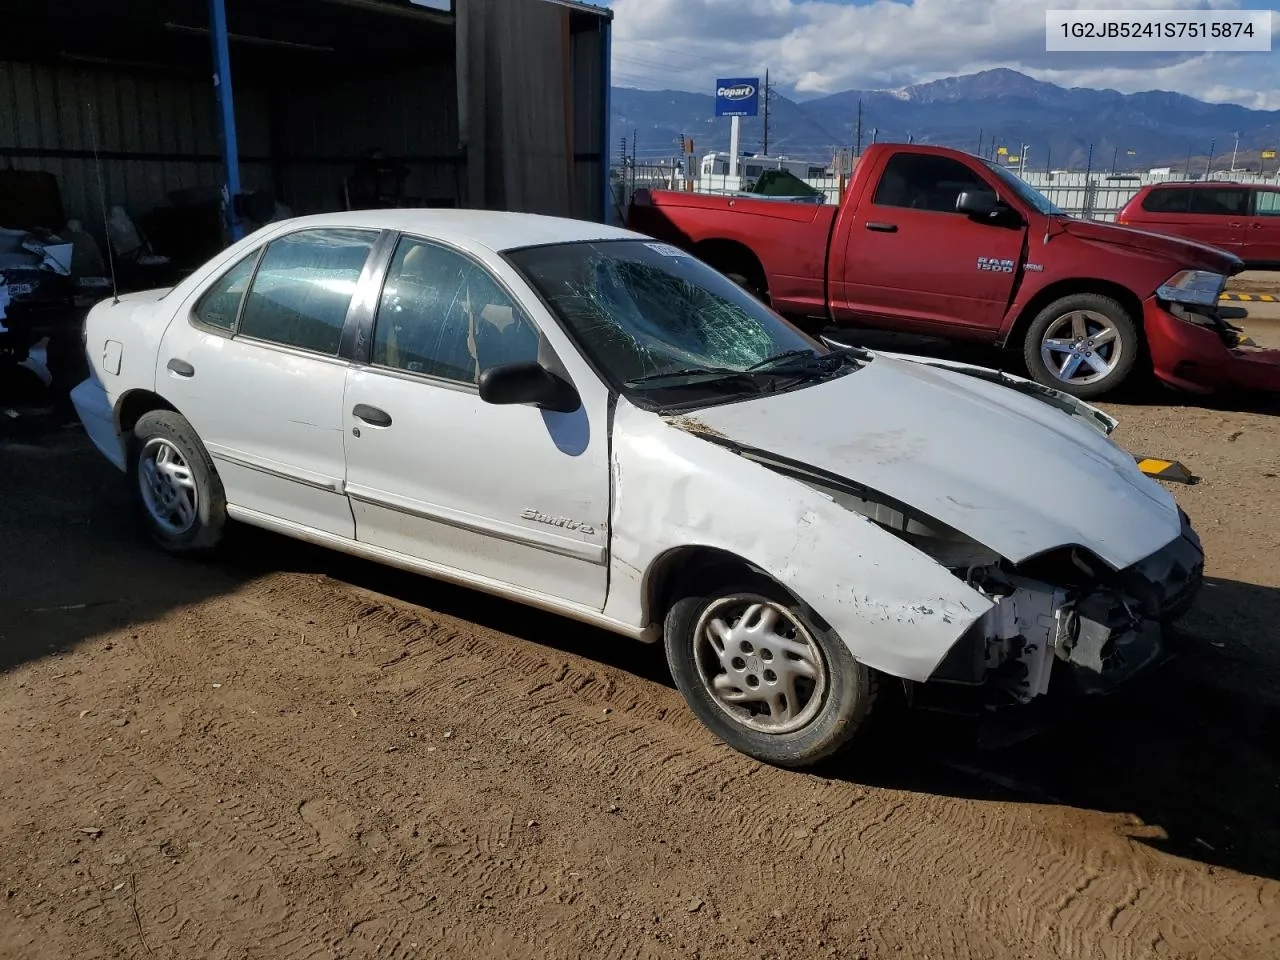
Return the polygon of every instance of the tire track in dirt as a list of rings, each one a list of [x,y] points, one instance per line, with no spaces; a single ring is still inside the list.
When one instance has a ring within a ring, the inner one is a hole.
[[[605,721],[587,715],[587,708],[609,701],[593,669],[555,661],[511,638],[464,631],[421,619],[414,613],[389,610],[379,614],[388,633],[400,637],[408,653],[388,669],[405,674],[424,670],[437,675],[429,691],[418,690],[408,702],[419,705],[444,694],[461,708],[478,696],[499,693],[485,701],[491,708],[523,693],[530,699],[525,724],[530,730],[527,747],[560,755],[561,765],[613,775],[615,784],[653,796],[674,784],[715,798],[720,808],[743,808],[762,790],[758,780],[788,780],[797,776],[764,769],[736,756],[713,757],[721,748],[694,750],[675,748],[645,725],[612,732],[602,739],[593,735]],[[825,829],[840,837],[847,828],[866,852],[893,863],[923,859],[945,880],[956,864],[967,864],[980,845],[990,859],[994,837],[987,831],[960,831],[940,850],[938,835],[947,831],[952,813],[972,805],[953,801],[938,805],[939,798],[897,797],[861,798],[858,817],[826,815]],[[1107,941],[1108,909],[1131,898],[1135,857],[1122,855],[1103,878],[1077,884],[1076,893],[1059,910],[1041,891],[1056,889],[1074,872],[1084,851],[1018,832],[1016,850],[1006,854],[1024,858],[1025,840],[1034,840],[1034,860],[1042,861],[1031,896],[1020,896],[1021,909],[1055,917],[1080,929],[1078,947],[1096,949]],[[754,832],[748,839],[800,854],[828,851],[834,844],[799,844],[825,825],[812,821],[791,831],[791,839]],[[1002,888],[968,901],[980,914],[998,922],[1009,892]],[[910,803],[917,820],[922,812],[933,821],[931,830],[893,828],[893,821]],[[659,720],[671,707],[663,700],[632,700],[630,712]],[[1190,913],[1192,908],[1174,884],[1155,888],[1159,901]],[[352,598],[326,608],[326,619],[338,623],[356,614],[361,602]],[[487,713],[480,729],[487,738],[510,726],[500,710]],[[1104,955],[1131,956],[1125,937],[1110,944]],[[1190,948],[1207,947],[1211,942],[1200,933],[1191,935]],[[1274,926],[1265,924],[1256,932],[1274,944]],[[629,757],[625,769],[609,758],[620,749]],[[842,860],[827,853],[822,867],[839,869]],[[1164,942],[1177,942],[1177,930],[1157,930]],[[315,585],[295,583],[288,588],[292,596]],[[726,778],[720,768],[727,766],[735,771]],[[1246,932],[1237,922],[1231,933]]]

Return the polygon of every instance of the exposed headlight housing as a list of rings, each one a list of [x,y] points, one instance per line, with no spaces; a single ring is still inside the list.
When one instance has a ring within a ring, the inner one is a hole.
[[[1157,297],[1168,302],[1190,304],[1200,306],[1212,306],[1216,305],[1228,279],[1224,275],[1207,271],[1193,270],[1184,270],[1178,272],[1156,290]]]

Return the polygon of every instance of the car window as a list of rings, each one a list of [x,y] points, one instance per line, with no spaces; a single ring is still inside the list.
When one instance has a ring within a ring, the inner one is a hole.
[[[494,366],[538,360],[540,336],[536,327],[487,270],[471,259],[438,244],[402,237],[390,266],[375,319],[372,363],[379,366],[472,384],[478,383],[480,373]]]
[[[338,353],[342,328],[362,270],[377,237],[374,231],[343,229],[319,229],[296,232],[269,243],[245,301],[238,332],[245,336],[332,356]]]
[[[1280,191],[1272,190],[1259,190],[1255,195],[1255,215],[1260,216],[1280,216]]]
[[[1154,213],[1183,213],[1187,212],[1191,195],[1195,191],[1188,189],[1169,188],[1152,190],[1144,198],[1142,202],[1142,210]]]
[[[1188,212],[1192,214],[1242,216],[1246,215],[1248,204],[1248,195],[1245,189],[1198,189],[1193,191]]]
[[[194,312],[196,319],[202,324],[229,332],[233,330],[243,297],[253,273],[260,248],[240,260],[218,279],[199,299]]]
[[[992,192],[992,188],[965,165],[951,158],[920,154],[898,153],[890,159],[877,187],[873,200],[876,205],[909,208],[941,212],[955,213],[958,195],[965,191]]]

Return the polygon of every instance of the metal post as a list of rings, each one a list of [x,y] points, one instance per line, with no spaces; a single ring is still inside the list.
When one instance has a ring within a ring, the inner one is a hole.
[[[739,166],[740,132],[741,116],[732,116],[731,120],[730,143],[730,155],[728,176],[732,178],[738,176]]]
[[[1089,219],[1092,205],[1092,192],[1090,176],[1092,168],[1091,166],[1092,160],[1093,145],[1091,142],[1088,147],[1084,185],[1084,196],[1082,214],[1082,219]]]
[[[214,71],[213,79],[219,110],[225,179],[223,190],[224,211],[232,243],[244,236],[244,228],[235,209],[235,198],[241,190],[233,96],[229,58],[228,33],[224,0],[210,0],[210,31]]]
[[[615,201],[613,187],[610,174],[611,72],[611,20],[601,18],[602,48],[602,78],[603,92],[602,119],[601,172],[603,183],[601,222],[608,224],[612,219],[612,207]]]
[[[1209,179],[1216,143],[1216,138],[1211,139],[1209,154],[1206,163],[1204,179]]]

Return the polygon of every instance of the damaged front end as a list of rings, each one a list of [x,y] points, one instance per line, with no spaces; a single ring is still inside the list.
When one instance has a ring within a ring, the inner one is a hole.
[[[1202,583],[1204,556],[1199,537],[1180,508],[1180,534],[1148,556],[1117,572],[1081,546],[1059,548],[1014,564],[968,536],[881,493],[824,472],[739,446],[737,451],[830,496],[836,502],[898,536],[947,569],[994,604],[956,642],[924,682],[906,681],[909,699],[917,705],[966,710],[1025,704],[1048,693],[1052,684],[1056,694],[1106,694],[1169,657],[1170,625],[1189,609]]]
[[[988,706],[1026,702],[1049,692],[1051,676],[1057,693],[1105,694],[1168,657],[1170,625],[1190,607],[1202,582],[1204,558],[1200,540],[1181,511],[1181,534],[1166,546],[1122,571],[1114,571],[1079,548],[1062,549],[1015,566],[997,563],[956,572],[996,604],[952,648],[929,679],[929,683],[981,687],[987,695],[983,699]]]

